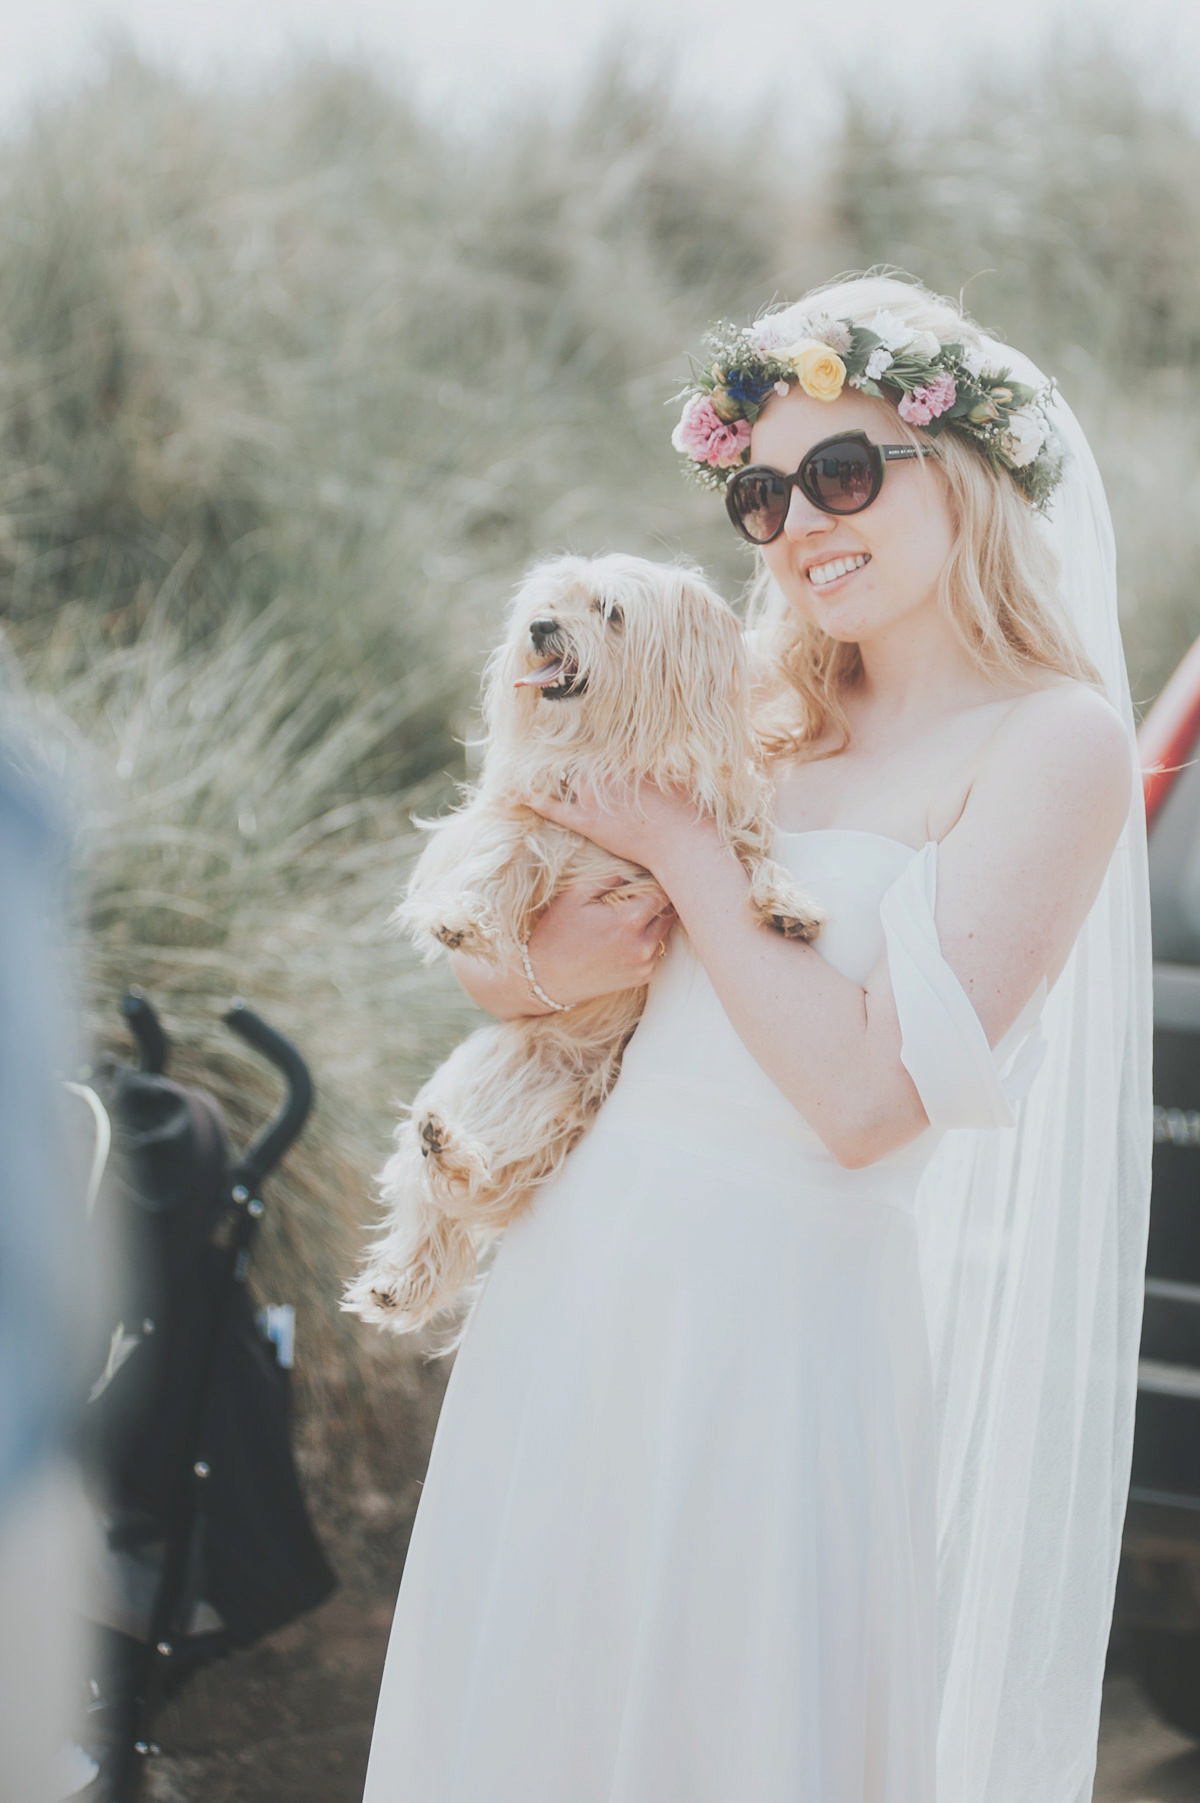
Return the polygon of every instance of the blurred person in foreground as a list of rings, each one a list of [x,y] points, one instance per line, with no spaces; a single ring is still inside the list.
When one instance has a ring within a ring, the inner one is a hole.
[[[82,1205],[68,1177],[61,1079],[71,1070],[71,1026],[64,975],[64,846],[47,797],[9,737],[0,738],[0,1803],[47,1803],[72,1791],[84,1774],[72,1769],[69,1741],[75,1718],[82,1653],[75,1613],[83,1529],[81,1490],[65,1447],[71,1424],[81,1282]]]
[[[564,1010],[592,996],[648,981],[650,996],[615,1085],[587,1135],[506,1234],[465,1329],[442,1413],[401,1586],[372,1745],[365,1803],[1080,1803],[1089,1797],[1131,1445],[1151,1158],[1151,971],[1145,827],[1105,494],[1080,426],[1041,371],[917,283],[873,275],[844,280],[709,339],[673,441],[755,551],[756,726],[774,771],[778,856],[827,914],[814,944],[782,939],[752,919],[746,875],[704,816],[671,791],[530,797],[532,807],[654,875],[681,925],[660,961],[661,922],[568,891],[544,911],[510,970],[455,956],[463,986],[499,1018]],[[557,623],[543,620],[529,658],[571,667]],[[570,692],[533,687],[529,706],[570,709]]]

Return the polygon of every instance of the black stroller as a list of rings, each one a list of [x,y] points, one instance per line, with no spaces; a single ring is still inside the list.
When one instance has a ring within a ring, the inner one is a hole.
[[[303,1127],[313,1096],[308,1070],[295,1047],[239,1002],[224,1016],[228,1025],[283,1073],[288,1090],[277,1113],[239,1158],[231,1156],[223,1120],[211,1097],[166,1079],[167,1038],[148,1000],[134,990],[121,1005],[140,1052],[138,1068],[109,1060],[93,1078],[93,1089],[110,1121],[121,1164],[105,1195],[108,1232],[116,1231],[122,1276],[83,1415],[83,1455],[102,1509],[102,1564],[91,1609],[96,1637],[86,1750],[99,1773],[82,1794],[92,1803],[134,1803],[157,1709],[201,1666],[256,1639],[323,1601],[337,1583],[309,1524],[290,1444],[291,1310],[279,1307],[256,1315],[245,1281],[250,1250],[262,1212],[261,1183]]]

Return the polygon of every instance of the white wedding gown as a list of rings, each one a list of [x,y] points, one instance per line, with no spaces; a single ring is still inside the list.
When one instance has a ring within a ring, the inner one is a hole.
[[[912,1204],[939,1129],[864,1169],[843,1170],[740,1043],[682,932],[674,933],[616,1087],[586,1138],[501,1244],[450,1379],[401,1587],[375,1725],[364,1803],[934,1803],[937,1719],[934,1421]],[[778,855],[829,913],[816,949],[841,972],[863,982],[886,944],[908,1067],[933,1119],[1003,1123],[1035,1069],[1044,984],[994,1052],[939,947],[932,918],[937,852],[853,829],[778,834]]]

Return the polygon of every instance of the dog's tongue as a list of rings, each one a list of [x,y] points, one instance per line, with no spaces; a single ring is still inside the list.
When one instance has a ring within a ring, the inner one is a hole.
[[[535,671],[514,679],[514,686],[535,686],[540,688],[553,685],[563,676],[566,661],[560,658]]]

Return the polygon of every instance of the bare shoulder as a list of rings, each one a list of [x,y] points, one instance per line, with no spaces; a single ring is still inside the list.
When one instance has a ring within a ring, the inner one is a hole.
[[[990,741],[960,818],[939,846],[937,922],[944,954],[970,996],[994,1045],[1042,977],[1053,984],[1064,964],[1120,838],[1132,798],[1135,761],[1130,733],[1107,700],[1085,684],[1066,680],[1029,693],[1012,706]]]
[[[1107,738],[1109,743],[1125,747],[1129,741],[1126,728],[1109,700],[1089,684],[1068,677],[1034,688],[1017,699],[1009,716],[1013,726],[1022,725],[1032,730],[1052,736],[1060,735],[1066,738],[1093,736],[1097,744]]]
[[[1047,827],[1070,820],[1076,833],[1081,825],[1092,828],[1085,836],[1110,851],[1119,834],[1130,805],[1134,768],[1130,733],[1107,698],[1086,683],[1066,679],[1029,692],[1015,703],[990,744],[974,786],[972,799],[997,806],[1032,807]]]

